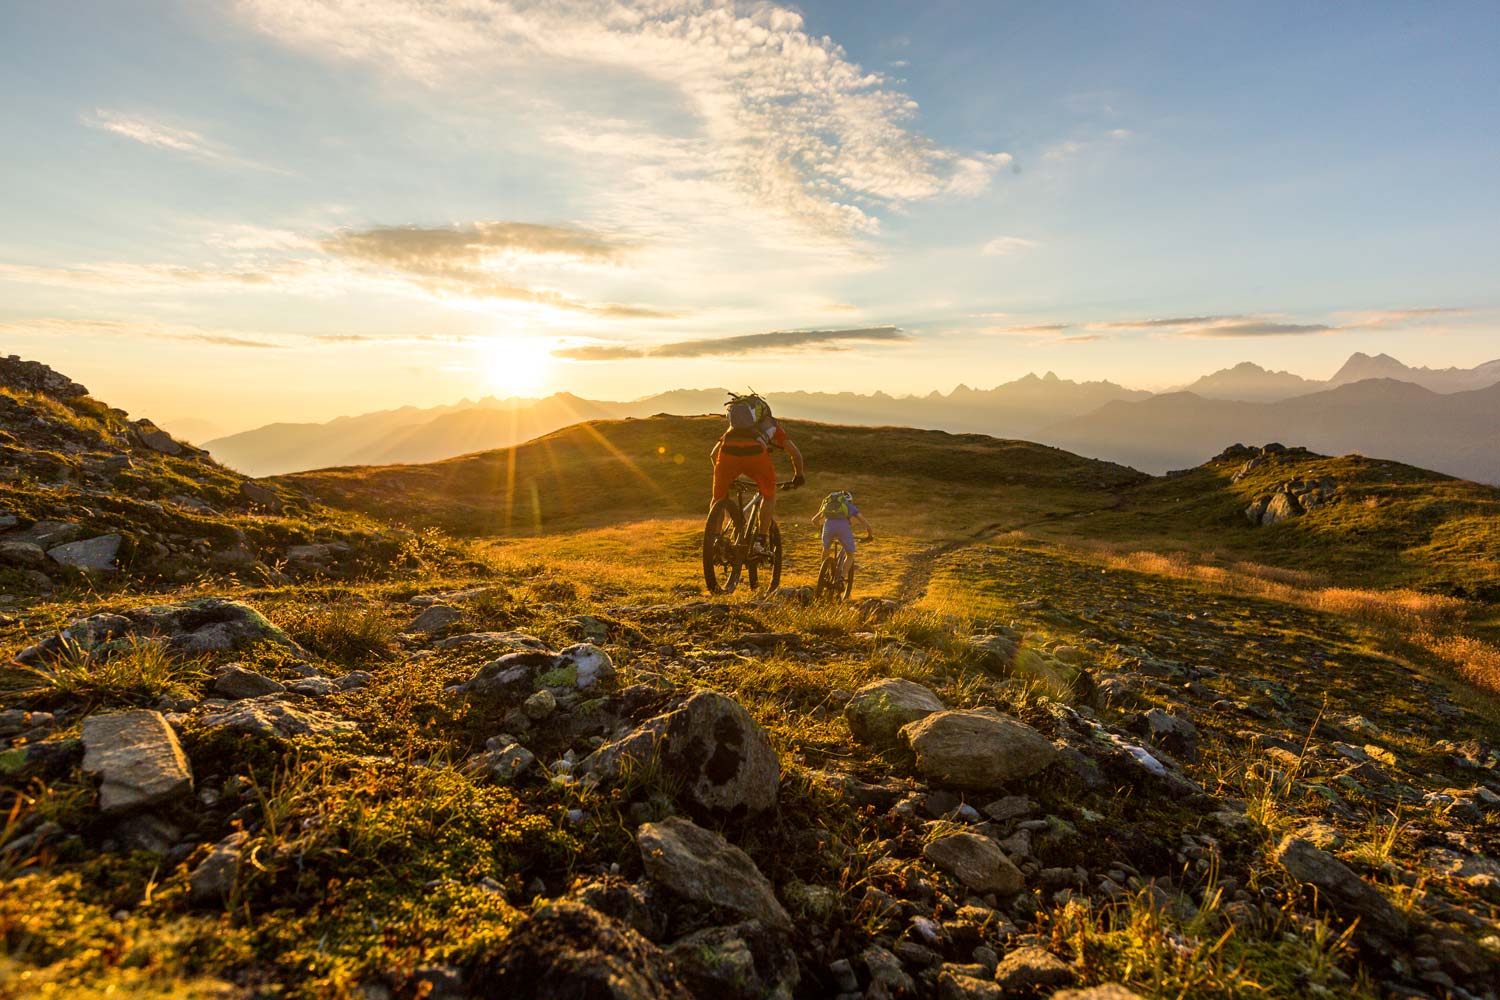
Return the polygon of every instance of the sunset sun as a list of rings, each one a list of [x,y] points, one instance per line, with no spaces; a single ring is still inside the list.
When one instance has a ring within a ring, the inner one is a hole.
[[[544,342],[515,337],[499,337],[483,345],[481,359],[485,377],[491,390],[505,397],[536,395],[540,393],[551,368],[552,358],[547,346]]]

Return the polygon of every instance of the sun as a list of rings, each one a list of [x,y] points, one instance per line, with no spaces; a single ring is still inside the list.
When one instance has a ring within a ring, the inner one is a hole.
[[[501,337],[489,340],[482,349],[483,371],[491,389],[505,397],[529,396],[538,394],[542,389],[552,365],[552,357],[547,344],[542,341],[518,337]]]

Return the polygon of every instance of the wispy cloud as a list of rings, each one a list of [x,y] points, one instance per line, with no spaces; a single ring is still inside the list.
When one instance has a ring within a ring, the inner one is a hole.
[[[186,154],[197,158],[279,173],[286,173],[278,168],[246,159],[195,131],[170,125],[143,115],[101,108],[80,118],[84,125],[116,134],[151,147]]]
[[[1249,319],[1245,316],[1194,316],[1114,321],[1090,324],[1095,327],[1109,329],[1147,329],[1192,326]]]
[[[656,86],[666,85],[691,112],[693,133],[644,121],[602,121],[584,114],[564,115],[559,134],[616,133],[609,145],[622,179],[663,192],[704,184],[733,190],[759,207],[832,239],[873,232],[881,209],[939,196],[976,194],[1011,160],[1003,153],[952,150],[926,139],[910,127],[918,106],[886,77],[858,66],[834,41],[807,33],[800,13],[771,3],[701,2],[697,0],[573,0],[504,4],[432,4],[401,0],[240,0],[240,7],[255,26],[284,43],[336,58],[360,60],[439,88],[485,79],[536,81],[550,72],[590,67]],[[632,164],[652,165],[650,173],[636,173]]]
[[[1036,241],[1016,236],[1001,236],[990,240],[981,249],[982,254],[990,256],[1006,256],[1027,250],[1039,246]]]
[[[1187,327],[1177,332],[1176,336],[1196,338],[1234,338],[1319,335],[1339,331],[1340,327],[1323,324],[1302,324],[1267,321],[1246,321]]]
[[[0,322],[0,334],[15,336],[25,335],[59,337],[102,336],[199,343],[225,347],[259,349],[279,349],[288,345],[260,334],[208,329],[192,326],[145,321],[116,321],[57,318],[37,319]]]
[[[803,350],[847,350],[854,344],[904,342],[912,339],[905,331],[893,326],[843,330],[778,331],[729,337],[693,340],[646,347],[609,344],[596,344],[559,348],[553,352],[556,357],[581,361],[598,361],[645,358],[692,358]]]

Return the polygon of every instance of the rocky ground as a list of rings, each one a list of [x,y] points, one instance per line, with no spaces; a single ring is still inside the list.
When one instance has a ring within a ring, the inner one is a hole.
[[[693,539],[690,522],[637,540],[637,564],[602,581],[535,557],[436,543],[401,565],[249,580],[224,576],[173,587],[117,561],[105,576],[47,571],[58,593],[46,600],[16,576],[0,637],[0,915],[0,996],[794,998],[1452,997],[1493,999],[1500,976],[1500,732],[1492,700],[1416,659],[1401,637],[1340,616],[1135,570],[1073,547],[982,533],[902,556],[887,597],[821,606],[803,588],[711,601],[670,585]],[[113,495],[80,460],[58,486],[58,505]],[[14,479],[16,503],[42,503],[44,484],[32,473]],[[28,531],[54,509],[31,506],[15,527]],[[302,513],[314,538],[346,528]]]

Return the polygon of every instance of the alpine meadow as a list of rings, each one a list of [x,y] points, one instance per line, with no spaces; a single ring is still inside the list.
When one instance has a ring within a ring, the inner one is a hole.
[[[1079,3],[711,0],[79,0],[0,9],[0,128],[0,635],[0,999],[273,1000],[1500,1000],[1500,186],[1500,10],[1491,4]]]

